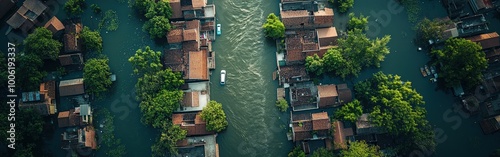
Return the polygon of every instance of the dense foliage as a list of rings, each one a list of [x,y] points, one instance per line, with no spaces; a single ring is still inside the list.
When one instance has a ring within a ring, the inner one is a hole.
[[[104,16],[100,21],[98,25],[99,29],[105,28],[107,31],[114,31],[118,29],[119,25],[119,20],[116,11],[112,10],[107,10],[104,14]]]
[[[407,153],[413,149],[420,149],[420,147],[424,147],[431,151],[433,151],[435,147],[434,136],[433,132],[425,117],[426,111],[423,106],[424,104],[423,97],[411,86],[411,82],[401,80],[400,76],[387,74],[380,72],[374,74],[372,78],[360,82],[355,85],[356,97],[362,102],[364,111],[370,113],[369,119],[372,123],[385,129],[391,134],[395,136],[398,142],[397,148],[401,154]]]
[[[15,150],[9,148],[5,156],[23,157],[36,156],[41,156],[46,155],[42,148],[43,148],[43,141],[42,134],[44,123],[42,118],[36,110],[25,108],[24,109],[15,111],[15,118],[13,122],[15,123]],[[0,114],[0,118],[3,119],[0,123],[0,130],[3,130],[0,133],[0,138],[4,139],[2,144],[8,144],[7,139],[11,135],[7,132],[10,128],[11,122],[8,121],[8,117],[9,105],[0,105],[0,111],[8,111],[4,114]],[[2,97],[0,101],[5,102],[8,100],[6,98]]]
[[[26,53],[28,54],[21,55],[16,58],[16,62],[18,66],[16,68],[16,85],[23,89],[23,91],[34,91],[39,90],[39,86],[43,79],[47,74],[42,68],[43,66],[43,61],[37,54],[33,53]]]
[[[145,124],[149,124],[155,128],[161,128],[165,123],[171,116],[174,110],[179,109],[180,102],[183,98],[183,92],[179,90],[174,90],[170,91],[166,90],[162,90],[154,97],[149,99],[141,100],[140,107],[143,114],[142,120]]]
[[[353,122],[357,121],[359,117],[363,114],[363,108],[360,102],[361,101],[355,100],[344,105],[338,110],[334,113],[335,118],[340,120]]]
[[[487,61],[484,54],[486,53],[482,52],[482,47],[478,44],[469,40],[461,38],[449,38],[445,43],[444,49],[432,50],[431,52],[437,59],[437,64],[442,62],[440,77],[443,78],[447,87],[452,87],[461,84],[467,89],[471,89],[482,82],[482,72],[488,67]]]
[[[383,155],[383,153],[378,150],[380,149],[376,146],[373,146],[369,145],[364,141],[357,141],[355,142],[351,142],[348,148],[349,149],[343,150],[341,152],[341,156],[344,157],[382,157]]]
[[[435,42],[443,40],[443,33],[446,29],[446,27],[450,24],[452,24],[452,21],[450,20],[437,19],[431,20],[424,18],[415,26],[418,44],[421,46],[426,46],[429,44],[428,41],[431,40]]]
[[[171,30],[171,26],[168,19],[166,17],[162,16],[154,16],[154,17],[148,20],[143,26],[143,30],[149,33],[152,39],[153,38],[161,38],[165,37],[166,33]]]
[[[103,48],[102,47],[103,41],[101,36],[99,32],[90,30],[89,28],[85,26],[81,32],[80,34],[80,38],[84,47],[85,50],[88,51],[94,51],[101,52]]]
[[[420,9],[419,2],[421,1],[417,0],[399,0],[401,4],[405,7],[405,9],[407,12],[409,21],[411,22],[415,22],[418,21]]]
[[[161,70],[154,73],[147,73],[142,76],[143,77],[138,78],[138,81],[136,85],[137,97],[144,100],[145,99],[154,97],[157,93],[164,89],[169,90],[175,90],[184,83],[184,81],[181,77],[181,74],[177,72],[172,72],[171,69],[164,69],[166,70]]]
[[[347,26],[348,30],[360,29],[361,30],[368,30],[368,18],[370,17],[365,16],[362,14],[359,15],[359,17],[355,16],[355,14],[354,13],[350,13],[349,16],[349,20]]]
[[[162,67],[161,60],[161,52],[152,50],[149,46],[147,46],[143,49],[138,49],[134,55],[127,60],[132,63],[134,67],[133,71],[136,74],[153,73],[161,70],[163,66]]]
[[[288,157],[306,157],[306,156],[305,152],[300,148],[302,147],[296,146],[292,151],[288,153]]]
[[[289,106],[287,101],[285,99],[281,99],[277,101],[276,100],[276,105],[281,112],[286,112]]]
[[[315,56],[308,56],[306,59],[306,70],[317,75],[322,74],[319,72],[326,72],[344,78],[351,76],[357,76],[363,68],[373,66],[380,67],[380,62],[384,60],[385,56],[390,53],[387,43],[391,40],[390,36],[385,36],[380,39],[371,40],[359,29],[356,29],[349,31],[347,39],[338,39],[338,47],[329,49],[322,59]]]
[[[336,3],[335,0],[329,0],[329,2],[330,2],[336,5],[336,6],[339,10],[339,12],[343,13],[348,12],[346,11],[353,7],[354,3],[354,0],[336,0]]]
[[[263,24],[262,28],[263,28],[266,35],[266,37],[274,38],[275,39],[279,38],[283,38],[285,33],[285,28],[284,24],[280,21],[279,17],[277,17],[274,13],[270,13],[267,18],[266,22]]]
[[[50,59],[55,60],[58,58],[62,45],[59,41],[53,39],[52,36],[52,32],[44,27],[40,27],[35,29],[33,33],[29,34],[25,40],[24,41],[24,52],[30,54],[36,54],[39,58],[44,59]]]
[[[166,153],[167,155],[167,151],[173,154],[177,154],[177,151],[175,147],[176,146],[176,142],[185,138],[187,134],[187,131],[180,128],[180,126],[176,125],[171,125],[169,126],[165,126],[162,130],[160,137],[155,144],[151,147],[152,149],[152,156],[156,157],[156,156],[161,157],[165,156]]]
[[[83,71],[83,78],[87,89],[86,91],[91,94],[95,95],[96,97],[100,97],[102,93],[107,91],[110,86],[111,86],[112,82],[110,78],[111,74],[109,64],[108,66],[109,61],[108,58],[98,58],[100,59],[92,58],[94,59],[89,59],[85,64]]]
[[[333,152],[328,150],[325,148],[320,148],[316,150],[315,150],[310,157],[333,157],[335,156]]]
[[[151,35],[151,38],[164,38],[167,32],[172,28],[169,21],[172,15],[172,9],[168,0],[152,1],[154,0],[136,0],[133,5],[137,10],[141,14],[145,16],[148,20],[146,22],[143,26],[143,30]]]
[[[226,129],[226,128],[228,124],[225,112],[223,111],[222,104],[217,102],[213,100],[212,100],[207,104],[208,105],[202,109],[201,115],[202,119],[206,121],[206,129],[209,131],[213,131],[220,132]]]
[[[101,9],[97,4],[92,4],[91,7],[94,13],[97,14],[101,13],[102,10]]]
[[[72,15],[77,15],[83,13],[83,9],[85,6],[85,0],[68,0],[64,5],[64,10],[65,10],[67,14]]]

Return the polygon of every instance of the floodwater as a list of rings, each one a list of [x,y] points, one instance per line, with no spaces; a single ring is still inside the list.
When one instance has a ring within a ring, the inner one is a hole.
[[[292,147],[292,142],[286,140],[286,136],[289,113],[280,113],[275,106],[277,82],[272,80],[272,73],[276,68],[275,48],[273,41],[265,39],[261,26],[269,12],[279,14],[278,1],[260,0],[215,0],[218,21],[222,26],[222,33],[214,43],[213,48],[216,53],[216,69],[211,77],[211,98],[223,104],[229,123],[228,128],[217,136],[221,157],[231,157],[235,156],[250,157],[264,156],[268,157],[285,156]],[[356,81],[367,78],[380,69],[386,73],[401,75],[403,80],[411,81],[414,88],[423,95],[428,113],[427,117],[433,127],[441,132],[436,152],[433,156],[485,156],[495,149],[500,147],[500,135],[483,135],[479,126],[479,117],[465,117],[452,110],[454,99],[452,95],[436,89],[436,84],[430,83],[428,78],[422,78],[418,68],[430,60],[423,52],[418,52],[412,42],[415,35],[412,23],[408,22],[406,12],[398,9],[391,9],[393,0],[356,0],[354,7],[351,11],[370,16],[371,28],[370,37],[381,37],[387,34],[393,38],[389,44],[391,51],[379,69],[365,70]],[[133,94],[136,77],[132,75],[131,65],[127,60],[138,49],[147,45],[152,46],[154,50],[160,51],[166,47],[152,41],[142,29],[143,22],[125,2],[88,0],[86,4],[98,4],[104,12],[109,9],[117,11],[120,22],[118,30],[110,32],[101,31],[104,42],[104,53],[109,57],[111,70],[117,75],[117,80],[108,94],[104,99],[94,103],[95,106],[107,108],[116,116],[115,123],[116,138],[120,138],[126,148],[128,157],[149,156],[151,147],[158,133],[153,129],[140,123],[141,114]],[[430,18],[447,16],[439,2],[434,0],[423,0],[421,5],[424,11],[423,15]],[[83,17],[84,24],[96,30],[98,21],[88,8]],[[340,30],[344,27],[347,19],[345,14],[336,13],[334,25]],[[219,70],[227,70],[227,85],[219,86]],[[325,79],[322,83],[340,83],[340,81],[333,79]],[[100,149],[96,156],[105,156],[105,149]],[[59,150],[53,150],[56,157],[65,153]],[[63,15],[61,4],[58,15]],[[382,14],[386,17],[376,17]]]

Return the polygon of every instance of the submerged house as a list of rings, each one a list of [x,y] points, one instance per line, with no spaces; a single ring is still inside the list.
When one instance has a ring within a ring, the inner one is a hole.
[[[494,117],[485,119],[480,122],[480,125],[482,129],[484,134],[491,134],[496,132],[500,130],[500,115]]]
[[[487,33],[474,36],[473,36],[466,38],[466,39],[479,44],[484,49],[482,50],[498,47],[500,46],[500,38],[498,34],[499,33],[493,32],[491,33]]]
[[[46,28],[51,31],[53,35],[57,34],[61,31],[65,29],[65,27],[59,19],[55,16],[54,16],[43,26]]]
[[[79,78],[79,79],[66,80],[60,81],[59,88],[59,95],[62,96],[67,96],[80,95],[85,93],[84,86],[83,78]]]
[[[329,85],[321,85],[317,86],[318,98],[318,106],[319,108],[334,107],[332,106],[338,105],[338,97],[339,95],[337,91],[337,86],[333,84]]]
[[[305,82],[310,80],[310,78],[304,66],[302,65],[287,65],[285,66],[281,66],[278,71],[279,76],[279,80],[280,84],[291,84],[301,82]]]
[[[82,47],[79,36],[81,31],[83,27],[81,23],[72,23],[70,24],[65,26],[65,33],[63,38],[64,46],[64,53],[72,53],[81,52],[82,48]]]
[[[18,106],[20,110],[21,109],[29,108],[33,109],[42,115],[52,115],[56,113],[57,111],[56,94],[55,81],[49,81],[40,84],[40,89],[39,91],[27,92],[23,92]]]
[[[188,83],[187,85],[187,89],[183,90],[184,94],[183,99],[181,102],[179,109],[173,112],[184,112],[201,111],[208,103],[210,98],[209,97],[209,82],[204,81],[206,82],[198,82]]]
[[[293,111],[301,111],[305,110],[318,109],[318,89],[311,83],[305,83],[301,84],[296,84],[296,86],[294,86],[290,87],[290,93],[289,91],[290,97],[290,107],[291,105]],[[324,97],[323,103],[328,103],[326,99]]]
[[[305,8],[309,10],[300,10],[293,10],[296,8],[292,8],[289,10],[284,10],[282,6],[280,9],[280,13],[282,21],[286,29],[312,29],[325,27],[329,27],[333,25],[334,15],[333,9],[318,5],[311,2],[313,7]],[[287,9],[289,8],[284,8]]]
[[[218,135],[206,135],[202,136],[196,136],[186,137],[185,139],[181,140],[176,143],[176,147],[178,151],[178,154],[172,154],[169,156],[176,157],[190,157],[194,156],[205,157],[219,157],[219,147],[216,141],[216,136]]]
[[[91,106],[88,104],[82,104],[78,107],[73,108],[68,111],[59,112],[58,117],[58,125],[60,128],[67,127],[83,126],[87,125],[92,124],[92,113]]]
[[[340,84],[338,85],[337,86],[337,90],[339,97],[338,96],[338,101],[339,105],[343,105],[347,103],[352,102],[353,98],[352,92],[350,88],[348,88],[347,84]]]
[[[32,32],[36,27],[43,26],[42,23],[48,19],[44,14],[48,7],[38,0],[28,0],[24,1],[22,6],[7,20],[7,24],[14,30],[18,30],[24,35],[28,35],[28,33]]]
[[[475,14],[480,13],[484,13],[493,10],[495,6],[495,5],[491,2],[496,0],[468,0],[470,5],[472,9]]]
[[[333,131],[334,149],[337,150],[345,149],[347,148],[347,144],[348,138],[349,137],[354,135],[353,128],[349,127],[345,127],[343,122],[341,121],[335,121],[331,124],[334,125],[335,131]]]
[[[330,118],[326,112],[319,112],[321,113],[303,114],[295,114],[291,113],[291,125],[293,141],[314,140],[320,140],[328,138],[330,132],[331,126]]]
[[[206,135],[215,134],[215,132],[213,131],[208,131],[206,128],[206,123],[201,117],[201,112],[191,112],[189,113],[176,113],[172,114],[172,122],[174,125],[178,125],[183,129],[187,131],[187,136],[193,136]]]

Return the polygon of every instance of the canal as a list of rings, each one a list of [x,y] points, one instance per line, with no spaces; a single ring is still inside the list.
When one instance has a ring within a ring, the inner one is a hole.
[[[276,70],[275,57],[275,46],[272,41],[265,38],[260,27],[269,13],[279,13],[278,1],[260,0],[215,0],[218,21],[222,26],[222,35],[218,36],[213,46],[216,56],[217,67],[211,78],[211,98],[223,104],[229,123],[228,129],[217,136],[221,157],[231,157],[235,156],[254,157],[260,156],[271,157],[285,156],[292,147],[292,143],[286,139],[287,125],[289,113],[280,113],[275,106],[277,82],[272,80],[272,72]],[[408,22],[406,11],[391,12],[387,5],[394,0],[356,0],[354,8],[349,11],[370,16],[371,28],[370,37],[380,37],[391,34],[392,39],[389,45],[391,52],[382,63],[381,68],[365,70],[354,82],[367,78],[373,73],[380,70],[386,73],[401,75],[403,80],[411,81],[418,92],[420,92],[426,101],[427,117],[433,127],[443,132],[437,147],[434,156],[485,156],[495,149],[500,147],[500,135],[483,135],[478,123],[480,117],[465,117],[453,111],[454,97],[450,94],[436,89],[436,85],[420,75],[419,68],[430,59],[422,52],[418,52],[412,41],[415,35],[412,23]],[[93,104],[99,107],[108,108],[115,117],[115,135],[126,147],[128,157],[150,156],[150,147],[158,133],[140,122],[141,115],[133,92],[136,79],[127,60],[139,48],[149,45],[159,52],[167,46],[160,42],[153,42],[142,29],[143,22],[123,0],[109,1],[87,0],[87,4],[98,4],[104,12],[108,10],[116,11],[120,22],[118,30],[110,32],[101,31],[104,42],[104,53],[109,57],[111,70],[117,75],[117,80],[106,97]],[[421,4],[422,15],[431,18],[446,16],[445,11],[437,0],[423,0]],[[97,28],[98,20],[88,8],[83,16],[83,24],[94,29]],[[339,29],[344,27],[347,19],[346,14],[340,14],[336,12],[334,25]],[[220,86],[218,72],[224,69],[228,73],[226,86]],[[61,5],[56,4],[55,10],[59,10],[58,16],[65,17]],[[322,83],[339,83],[342,81],[326,78]],[[96,156],[105,156],[105,149],[100,149]],[[497,21],[495,30],[500,28]],[[55,155],[63,154],[56,150]],[[380,15],[389,16],[376,18]]]

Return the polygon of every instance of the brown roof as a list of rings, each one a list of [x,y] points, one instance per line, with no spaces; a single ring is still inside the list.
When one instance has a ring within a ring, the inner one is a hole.
[[[55,92],[56,89],[55,88],[55,81],[52,80],[52,81],[45,82],[40,84],[40,93],[46,93],[49,98],[55,99],[56,95]]]
[[[64,127],[68,127],[81,125],[81,122],[79,114],[75,113],[75,109],[71,109],[68,111],[59,112],[58,119],[58,125],[60,128]]]
[[[85,93],[84,88],[84,83],[82,78],[78,79],[76,79],[60,81],[59,88],[59,92],[60,96],[67,96],[84,94]]]
[[[347,84],[340,84],[338,85],[337,86],[338,94],[339,96],[339,100],[340,104],[345,104],[351,102],[353,98],[352,99],[352,95],[351,88],[350,90],[347,86]]]
[[[171,24],[173,28],[184,28],[185,24],[185,21],[174,21],[176,22],[172,21],[171,20]]]
[[[336,43],[337,37],[338,37],[337,32],[335,27],[328,27],[330,28],[325,28],[315,29],[317,30],[317,34],[319,41],[320,47],[322,47],[332,45],[336,45],[337,41]]]
[[[186,30],[183,30],[183,35],[184,41],[199,41],[199,31],[198,33],[197,29],[190,29]]]
[[[200,51],[190,51],[189,54],[189,70],[188,75],[189,79],[202,80],[208,80],[208,69],[207,52],[206,50],[202,50]]]
[[[296,10],[292,11],[282,11],[281,13],[282,21],[286,28],[293,27],[300,27],[304,26],[309,25],[309,21],[312,17],[309,16],[309,12],[305,10]]]
[[[353,131],[352,128],[344,128],[344,126],[343,122],[339,121],[338,121],[333,122],[333,123],[335,130],[333,135],[335,146],[334,144],[334,149],[338,150],[339,149],[345,149],[347,148],[346,141],[346,137],[351,136],[353,135]]]
[[[167,33],[167,40],[169,44],[175,43],[179,43],[183,41],[183,32],[182,28],[177,28],[172,30]]]
[[[284,66],[280,67],[279,75],[282,82],[287,83],[301,82],[310,80],[310,78],[306,71],[305,67],[302,65],[286,65],[288,66]]]
[[[316,43],[304,43],[302,44],[303,50],[302,50],[303,52],[308,51],[315,51],[319,50],[319,45]]]
[[[198,42],[194,41],[189,41],[187,42],[183,42],[182,44],[182,48],[185,54],[187,54],[191,51],[197,51],[201,50],[199,49],[200,47]]]
[[[320,113],[313,113],[312,116],[313,130],[327,130],[331,128],[330,120],[328,116],[327,112],[322,112]]]
[[[59,58],[60,64],[63,66],[75,64],[83,64],[83,58],[81,54],[82,53],[75,53],[77,54],[72,54],[60,55]]]
[[[20,27],[26,22],[31,23],[30,25],[32,26],[32,22],[36,20],[38,16],[42,14],[47,8],[43,3],[38,0],[27,0],[23,2],[23,4],[17,11],[7,22],[10,26],[16,29]]]
[[[169,2],[172,9],[172,14],[171,18],[182,18],[182,13],[180,0],[170,0]]]
[[[194,29],[199,30],[200,28],[200,20],[193,20],[191,21],[186,21],[185,24],[185,28],[188,29]]]
[[[64,26],[61,22],[56,16],[53,16],[45,25],[44,27],[51,31],[53,34],[57,33],[57,32],[62,30],[66,28]]]
[[[324,9],[326,10],[322,10],[315,12],[314,13],[314,24],[320,25],[323,26],[329,26],[333,25],[333,21],[334,15],[333,9],[327,8]]]
[[[176,72],[182,72],[185,70],[184,61],[184,54],[182,50],[180,49],[169,49],[171,50],[166,50],[164,56],[164,63],[166,68],[169,68]]]
[[[215,132],[206,130],[206,123],[201,117],[201,112],[193,112],[191,113],[178,113],[172,114],[172,123],[175,125],[180,125],[181,128],[187,131],[187,136],[192,136],[203,135],[214,134]]]
[[[319,85],[318,87],[317,85],[319,98],[319,102],[318,106],[321,107],[327,107],[335,105],[337,102],[337,97],[338,95],[336,85]]]
[[[477,42],[481,45],[483,49],[487,49],[495,47],[500,46],[500,40],[499,35],[495,32],[491,32],[493,33],[488,33],[474,36],[466,38],[466,39],[470,40],[474,42]]]
[[[199,105],[199,93],[197,92],[185,92],[184,95],[183,101],[182,105],[186,107],[198,107]]]
[[[304,62],[304,61],[306,57],[304,53],[303,54],[302,50],[288,50],[286,53],[286,54],[285,58],[288,64],[293,64],[295,62],[300,62],[300,63]]]
[[[95,150],[97,147],[95,136],[95,131],[93,127],[89,126],[87,127],[85,127],[85,147],[88,147]]]
[[[206,6],[206,4],[205,0],[192,0],[192,7],[195,9],[201,9],[201,8]]]
[[[77,52],[81,51],[81,47],[82,47],[79,40],[79,33],[81,32],[82,28],[81,22],[76,24],[73,23],[65,26],[64,45],[65,51],[66,53]]]
[[[203,23],[201,27],[201,31],[211,31],[215,29],[215,22],[213,21],[207,21]]]

